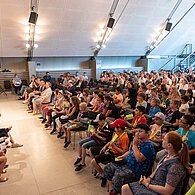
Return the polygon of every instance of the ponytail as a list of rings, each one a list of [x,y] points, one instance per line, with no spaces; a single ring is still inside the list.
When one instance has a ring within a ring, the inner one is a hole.
[[[180,159],[182,163],[186,169],[189,174],[191,172],[191,168],[189,166],[189,159],[190,159],[187,146],[185,142],[182,141],[182,147],[180,151]]]

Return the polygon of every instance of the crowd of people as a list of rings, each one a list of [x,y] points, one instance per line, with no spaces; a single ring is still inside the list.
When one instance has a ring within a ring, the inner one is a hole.
[[[114,195],[120,193],[124,195],[135,194],[183,194],[185,189],[184,179],[190,174],[191,170],[189,163],[195,163],[195,128],[194,124],[195,108],[195,76],[194,72],[190,73],[182,72],[173,73],[170,71],[161,70],[160,72],[153,71],[149,73],[142,71],[138,73],[127,71],[115,74],[111,71],[104,71],[100,76],[99,80],[88,79],[86,73],[72,75],[68,72],[60,76],[57,80],[56,88],[51,90],[51,77],[48,72],[42,79],[37,78],[34,74],[28,87],[24,87],[20,98],[24,103],[28,105],[28,112],[36,115],[40,112],[42,121],[46,129],[49,129],[51,135],[57,135],[57,139],[64,139],[64,149],[68,148],[72,141],[71,139],[73,131],[79,131],[80,138],[78,151],[78,155],[73,163],[77,172],[86,167],[85,160],[87,152],[91,158],[91,165],[93,169],[94,177],[101,178],[101,186],[109,185],[109,195]],[[87,131],[87,137],[83,138],[82,131]],[[152,169],[157,162],[158,164],[156,168],[152,173]],[[93,113],[95,118],[90,118]]]

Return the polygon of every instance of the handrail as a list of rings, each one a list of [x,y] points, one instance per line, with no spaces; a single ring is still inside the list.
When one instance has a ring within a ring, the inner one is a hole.
[[[188,60],[191,56],[195,54],[195,52],[190,54],[188,56],[182,60],[176,65],[172,68],[173,71],[176,67],[180,67],[178,66],[184,62],[184,61]]]
[[[177,59],[180,55],[184,53],[185,49],[188,47],[190,47],[190,54],[189,55],[193,54],[192,53],[192,44],[186,44],[184,48],[181,50],[180,54],[178,54],[176,55],[163,65],[159,68],[159,71],[163,68],[170,62],[175,59]],[[179,64],[182,62],[178,63],[176,66],[175,64],[172,70]]]

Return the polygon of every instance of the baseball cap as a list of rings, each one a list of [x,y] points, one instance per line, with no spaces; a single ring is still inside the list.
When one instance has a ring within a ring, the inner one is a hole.
[[[94,122],[98,122],[102,120],[105,120],[105,115],[101,114],[99,114],[97,115],[95,120],[92,121]]]
[[[162,120],[163,122],[165,119],[165,115],[161,112],[159,112],[155,114],[155,118],[156,117]]]
[[[73,81],[72,80],[68,80],[68,83],[73,83]]]
[[[114,128],[115,127],[125,128],[126,124],[126,122],[122,119],[117,119],[112,123],[111,122],[110,127]]]

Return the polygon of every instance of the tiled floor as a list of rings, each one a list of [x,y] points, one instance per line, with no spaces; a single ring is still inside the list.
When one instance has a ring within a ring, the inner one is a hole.
[[[100,181],[91,176],[90,158],[86,158],[87,167],[79,173],[75,173],[73,163],[77,155],[77,150],[73,150],[71,145],[67,150],[63,149],[63,140],[56,139],[56,136],[50,136],[48,131],[43,128],[37,116],[33,116],[27,113],[25,104],[24,106],[21,101],[17,101],[17,96],[10,94],[6,97],[3,93],[0,97],[0,112],[2,115],[0,119],[0,127],[13,126],[11,133],[16,142],[24,144],[22,148],[8,149],[7,155],[9,166],[5,175],[10,179],[5,183],[0,183],[0,195],[36,195],[40,194],[53,195],[102,195],[107,194],[106,189],[100,187]]]

